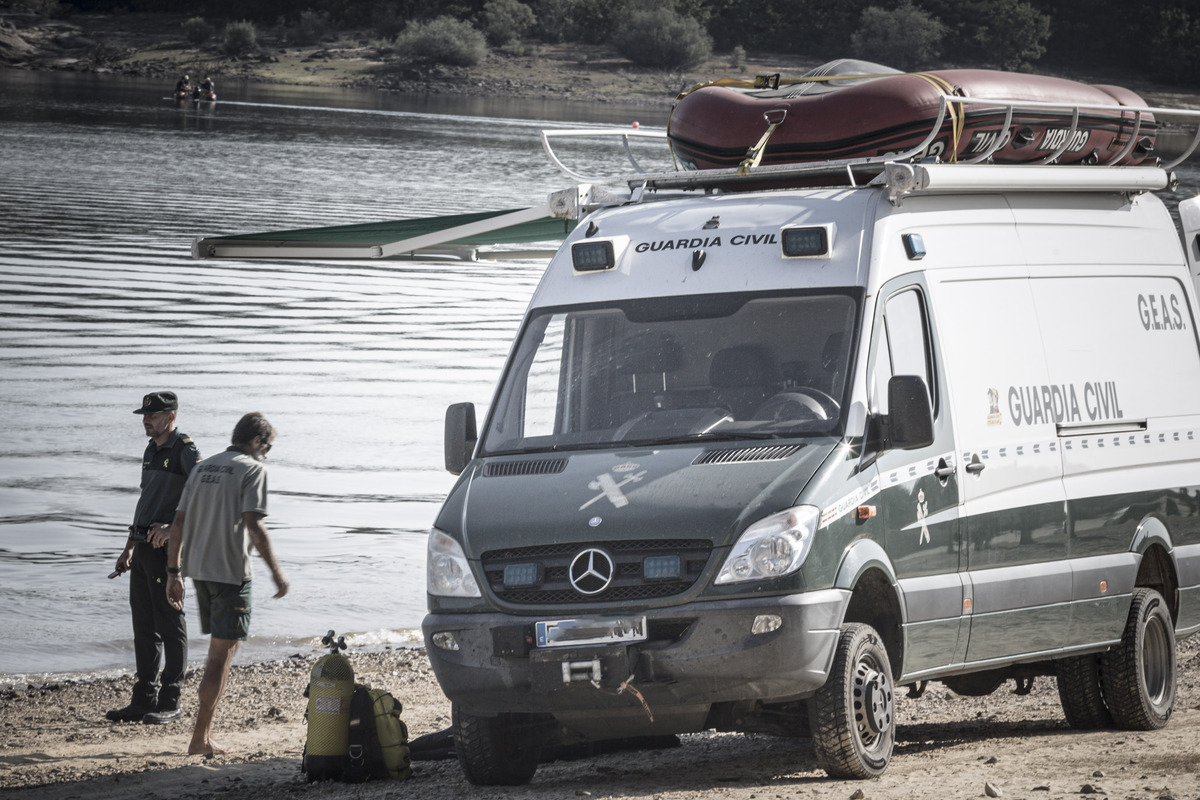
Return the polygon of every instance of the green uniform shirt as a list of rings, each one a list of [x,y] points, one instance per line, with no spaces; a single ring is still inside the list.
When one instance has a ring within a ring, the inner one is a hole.
[[[140,527],[146,527],[156,523],[169,523],[173,520],[180,497],[190,473],[201,459],[197,447],[189,437],[175,429],[161,447],[150,439],[143,457],[141,480],[141,494],[137,505],[133,524]]]

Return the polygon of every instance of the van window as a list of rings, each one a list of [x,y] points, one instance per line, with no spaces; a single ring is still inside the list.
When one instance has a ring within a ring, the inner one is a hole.
[[[552,318],[544,334],[543,345],[537,350],[529,371],[529,377],[526,385],[524,406],[525,410],[525,426],[529,435],[541,436],[553,434],[555,430],[556,400],[557,390],[561,383],[562,359],[564,332],[563,318]]]
[[[768,438],[825,435],[839,429],[849,366],[848,359],[858,320],[859,298],[849,293],[782,295],[746,294],[639,299],[608,305],[534,310],[528,319],[509,364],[483,439],[487,454],[602,445],[613,442],[649,444],[709,438]]]
[[[936,393],[934,389],[934,377],[923,298],[919,290],[913,287],[893,295],[886,301],[874,371],[874,404],[879,413],[887,414],[887,381],[895,375],[917,375],[924,379],[927,389],[932,392],[931,407],[937,413]]]

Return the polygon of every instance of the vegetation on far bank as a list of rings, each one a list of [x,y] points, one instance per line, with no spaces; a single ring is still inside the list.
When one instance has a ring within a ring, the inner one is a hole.
[[[949,64],[1007,69],[1122,75],[1188,85],[1200,76],[1200,0],[1149,0],[1134,7],[1106,0],[948,0],[452,0],[442,3],[388,0],[192,0],[182,34],[196,47],[207,47],[228,58],[253,58],[263,36],[295,46],[336,40],[341,30],[367,30],[381,54],[410,62],[476,66],[491,53],[523,54],[538,43],[575,43],[610,48],[634,64],[651,69],[682,70],[704,63],[714,52],[731,53],[734,66],[749,53],[802,54],[817,61],[849,55],[909,70]],[[181,13],[177,0],[8,0],[48,15],[143,13]]]

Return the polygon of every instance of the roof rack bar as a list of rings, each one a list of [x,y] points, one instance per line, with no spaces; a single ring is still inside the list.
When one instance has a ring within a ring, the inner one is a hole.
[[[986,190],[1003,191],[1075,192],[1140,192],[1161,190],[1171,186],[1175,177],[1159,167],[1124,167],[1117,169],[1094,169],[1072,165],[970,165],[891,163],[886,166],[886,184],[889,200],[895,204],[908,195],[919,193],[945,194]]]
[[[1110,159],[1109,164],[1117,164],[1129,154],[1136,145],[1141,129],[1143,118],[1143,113],[1140,109],[1134,111],[1135,116],[1133,129],[1126,144],[1120,152],[1114,158]]]
[[[1010,128],[1014,110],[1011,105],[1007,107],[1005,121],[996,135],[991,145],[981,154],[973,158],[958,162],[965,164],[972,164],[981,163],[1006,144],[1005,135]]]
[[[1029,101],[1016,101],[943,95],[942,100],[963,105],[972,104],[998,107],[1027,109],[1071,109],[1076,112],[1089,110],[1113,112],[1119,110],[1122,114],[1129,112],[1135,114],[1135,132],[1131,138],[1132,144],[1116,158],[1106,163],[1114,164],[1127,155],[1132,146],[1136,146],[1136,137],[1146,114],[1151,114],[1158,120],[1171,120],[1185,122],[1196,125],[1196,133],[1189,147],[1173,160],[1161,166],[1165,170],[1172,169],[1191,156],[1200,144],[1200,111],[1159,107],[1115,106],[1099,104],[1084,104],[1061,102]]]
[[[667,135],[664,131],[652,131],[594,128],[596,129],[547,129],[541,131],[543,147],[553,163],[558,169],[569,177],[581,183],[593,183],[616,182],[617,179],[599,179],[578,173],[566,166],[555,153],[550,142],[550,138],[579,137],[607,137],[618,136],[622,137],[626,153],[636,173],[646,174],[633,156],[629,146],[629,137],[666,139]]]
[[[1063,138],[1062,144],[1049,155],[1040,162],[1047,165],[1056,163],[1058,160],[1071,144],[1074,134],[1078,131],[1080,115],[1078,106],[1072,107],[1072,118],[1071,127],[1067,134]]]
[[[1196,131],[1190,144],[1184,151],[1182,155],[1179,156],[1174,160],[1164,166],[1164,169],[1172,169],[1181,163],[1192,155],[1200,144],[1200,122],[1197,123]]]

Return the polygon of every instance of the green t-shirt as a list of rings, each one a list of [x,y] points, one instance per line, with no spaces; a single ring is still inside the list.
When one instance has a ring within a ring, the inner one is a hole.
[[[264,466],[239,448],[231,446],[223,452],[204,460],[191,471],[177,508],[185,513],[181,559],[182,574],[193,579],[237,585],[252,579],[251,542],[242,517],[246,511],[267,515],[267,474]]]

